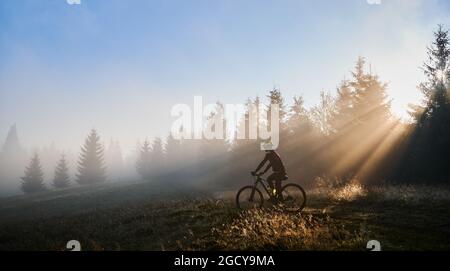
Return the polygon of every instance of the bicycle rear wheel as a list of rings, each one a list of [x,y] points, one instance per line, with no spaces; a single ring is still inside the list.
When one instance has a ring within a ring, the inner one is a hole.
[[[282,204],[285,210],[291,212],[301,212],[305,206],[306,202],[306,194],[303,188],[299,185],[291,183],[284,186],[281,193],[282,195]]]
[[[264,201],[263,195],[262,194],[260,190],[253,186],[245,186],[238,191],[236,198],[236,203],[238,208],[242,210],[246,210],[256,208],[262,208]]]

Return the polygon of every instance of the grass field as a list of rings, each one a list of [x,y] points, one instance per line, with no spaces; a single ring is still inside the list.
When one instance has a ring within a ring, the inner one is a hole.
[[[274,208],[241,212],[234,207],[234,191],[209,193],[188,188],[147,183],[109,184],[42,193],[38,195],[0,199],[0,250],[64,250],[67,240],[79,240],[83,250],[364,250],[368,240],[375,239],[380,241],[383,250],[450,250],[450,188],[440,187],[412,186],[393,186],[365,188],[355,185],[338,188],[309,190],[307,207],[302,214],[288,214]]]

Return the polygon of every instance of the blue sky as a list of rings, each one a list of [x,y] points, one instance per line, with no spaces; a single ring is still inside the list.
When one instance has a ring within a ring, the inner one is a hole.
[[[80,144],[90,128],[96,127],[107,142],[111,137],[121,141],[127,152],[137,139],[166,135],[171,125],[170,108],[177,103],[193,104],[193,95],[202,95],[207,102],[237,103],[256,95],[262,96],[274,86],[282,90],[288,101],[294,95],[303,95],[308,107],[316,104],[321,90],[333,92],[338,84],[350,72],[358,55],[365,56],[381,79],[390,83],[389,92],[395,114],[404,116],[407,103],[419,101],[420,96],[415,87],[423,78],[419,68],[426,55],[425,48],[432,39],[432,32],[440,22],[450,29],[450,3],[444,0],[383,0],[381,5],[369,5],[366,0],[327,1],[211,0],[150,1],[146,0],[81,0],[81,5],[68,5],[65,0],[1,0],[0,8],[0,138],[4,138],[10,125],[16,122],[24,145],[31,147],[47,145],[54,141],[61,149]]]

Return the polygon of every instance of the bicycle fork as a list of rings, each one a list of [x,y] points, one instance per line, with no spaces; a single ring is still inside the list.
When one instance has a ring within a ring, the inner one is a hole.
[[[252,191],[250,195],[249,202],[253,202],[254,196],[256,189],[256,185],[254,185],[252,189]]]

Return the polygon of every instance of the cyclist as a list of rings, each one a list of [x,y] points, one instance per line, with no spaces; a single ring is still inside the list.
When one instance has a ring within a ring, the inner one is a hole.
[[[276,199],[281,199],[281,182],[289,178],[286,174],[286,171],[280,156],[271,146],[266,144],[264,147],[266,153],[264,158],[258,166],[252,173],[253,176],[257,175],[259,171],[268,161],[269,163],[265,169],[261,174],[262,175],[266,173],[272,167],[272,174],[266,179]],[[275,180],[275,191],[273,183]]]

